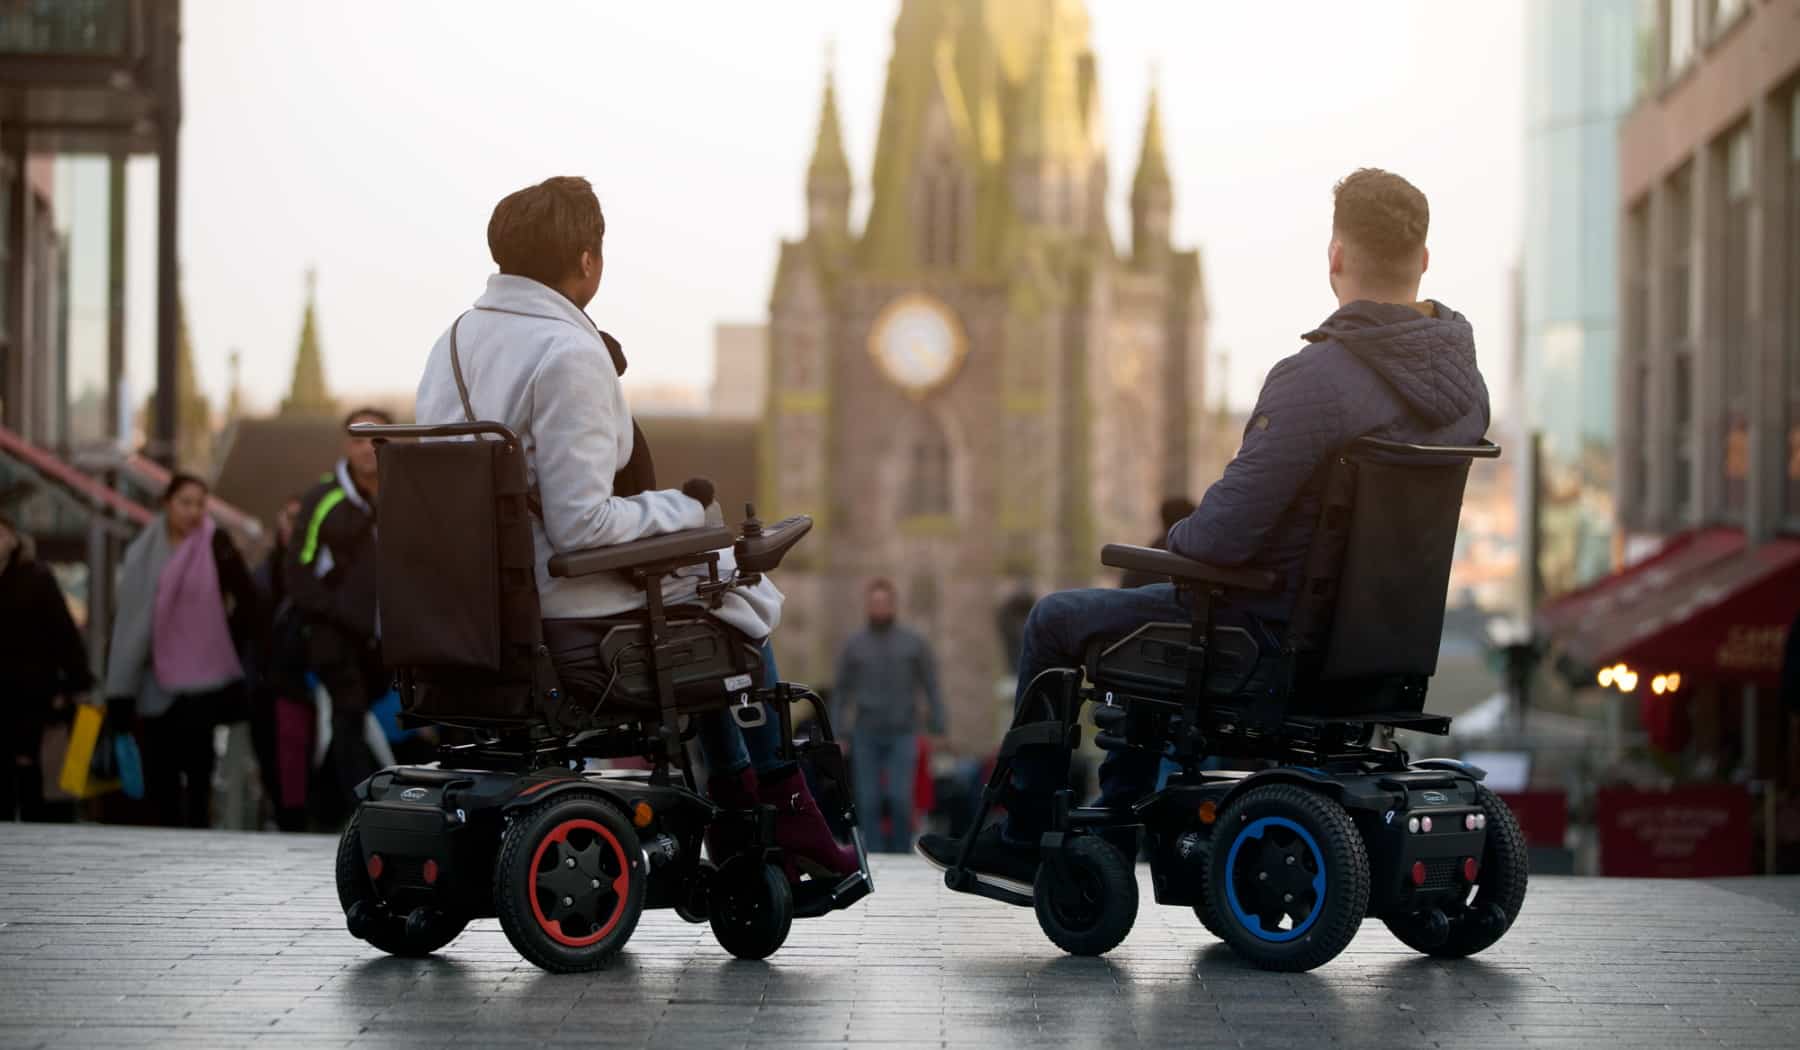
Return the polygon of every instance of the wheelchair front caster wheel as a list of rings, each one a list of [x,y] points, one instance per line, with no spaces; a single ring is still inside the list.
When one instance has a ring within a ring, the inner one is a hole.
[[[1111,844],[1097,836],[1085,835],[1067,840],[1060,865],[1047,860],[1039,866],[1034,885],[1034,906],[1041,928],[1054,944],[1073,955],[1094,956],[1106,953],[1123,941],[1133,926],[1138,908],[1138,887],[1131,863]]]
[[[790,931],[795,910],[791,889],[781,869],[753,856],[741,855],[726,862],[713,877],[708,898],[708,908],[712,930],[721,947],[738,959],[763,960],[780,949]]]
[[[634,932],[643,907],[646,875],[642,849],[631,823],[613,806],[593,792],[570,792],[547,800],[518,816],[505,833],[495,871],[495,905],[500,924],[508,939],[523,957],[549,972],[578,972],[601,968],[615,956]]]

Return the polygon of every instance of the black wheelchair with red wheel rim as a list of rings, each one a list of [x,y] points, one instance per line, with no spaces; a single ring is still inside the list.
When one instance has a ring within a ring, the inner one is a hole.
[[[1057,795],[1034,883],[1027,886],[971,868],[976,835],[968,835],[944,875],[948,888],[1035,909],[1046,936],[1073,955],[1103,954],[1123,941],[1135,920],[1140,889],[1133,864],[1141,845],[1148,852],[1150,881],[1157,903],[1192,907],[1205,928],[1259,968],[1299,972],[1325,964],[1348,946],[1366,917],[1379,917],[1404,944],[1427,954],[1457,958],[1484,950],[1505,935],[1522,908],[1528,877],[1522,833],[1504,802],[1482,784],[1484,771],[1451,759],[1414,760],[1392,740],[1394,728],[1445,735],[1451,719],[1424,713],[1427,681],[1435,670],[1462,496],[1471,460],[1498,457],[1498,446],[1432,446],[1363,438],[1334,456],[1325,473],[1319,518],[1293,617],[1275,647],[1243,627],[1215,625],[1214,612],[1238,596],[1281,589],[1272,572],[1204,565],[1162,550],[1109,544],[1101,555],[1106,565],[1170,578],[1191,598],[1191,622],[1146,624],[1124,637],[1095,640],[1083,667],[1046,670],[1031,686],[1002,745],[974,826],[1009,798],[1013,763],[1022,748],[1058,747],[1065,760],[1080,740],[1082,712],[1092,705],[1097,744],[1105,750],[1138,750],[1179,767],[1160,790],[1124,809],[1074,805],[1067,790]],[[1248,759],[1260,768],[1236,771],[1210,769],[1209,755]]]
[[[376,439],[383,501],[379,545],[382,647],[409,719],[442,727],[448,737],[435,764],[384,768],[358,787],[359,806],[340,838],[336,882],[350,933],[382,951],[409,957],[446,947],[475,918],[495,917],[519,954],[547,971],[568,972],[600,968],[626,945],[646,909],[669,909],[688,922],[710,922],[721,947],[739,958],[764,959],[782,947],[794,919],[822,916],[850,906],[873,890],[844,761],[822,699],[802,684],[763,684],[761,647],[710,615],[730,592],[773,570],[812,526],[803,516],[764,527],[751,510],[739,534],[721,525],[553,557],[545,568],[554,578],[614,573],[644,590],[644,609],[576,624],[558,639],[547,639],[538,604],[530,495],[520,440],[500,424],[478,422],[437,426],[356,424],[351,431]],[[722,806],[700,793],[689,754],[697,716],[724,714],[748,728],[777,723],[782,756],[835,826],[848,829],[858,867],[850,874],[788,876],[771,805]],[[703,574],[690,602],[665,608],[664,582],[677,573]],[[594,769],[613,760],[645,760],[645,770]],[[729,549],[735,568],[721,574],[721,551]]]

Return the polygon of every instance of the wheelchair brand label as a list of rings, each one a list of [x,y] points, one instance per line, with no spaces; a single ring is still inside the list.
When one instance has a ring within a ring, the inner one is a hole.
[[[1422,801],[1427,804],[1439,805],[1449,803],[1449,798],[1444,794],[1434,790],[1426,790],[1421,796]]]
[[[724,680],[725,691],[732,692],[749,689],[752,684],[752,677],[746,674],[732,675]]]
[[[424,799],[428,793],[427,789],[420,787],[411,787],[402,791],[400,796],[403,801],[414,802]]]

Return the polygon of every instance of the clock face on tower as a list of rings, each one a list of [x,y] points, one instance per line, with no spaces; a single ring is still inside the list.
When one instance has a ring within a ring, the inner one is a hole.
[[[889,303],[876,318],[869,337],[871,355],[888,378],[912,396],[921,396],[946,381],[953,374],[966,352],[966,339],[957,318],[947,305],[928,295],[909,293]]]

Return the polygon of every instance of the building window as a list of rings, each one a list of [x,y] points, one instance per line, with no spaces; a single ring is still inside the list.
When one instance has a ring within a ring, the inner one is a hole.
[[[1709,12],[1708,30],[1709,38],[1716,39],[1735,24],[1739,17],[1745,13],[1749,6],[1747,0],[1708,0]]]
[[[1634,97],[1642,98],[1654,92],[1660,81],[1659,58],[1657,49],[1658,35],[1658,10],[1661,5],[1660,0],[1638,0],[1635,23],[1634,71],[1635,75]]]
[[[941,428],[932,420],[924,419],[916,430],[908,463],[908,477],[902,514],[906,516],[950,515],[952,508],[951,490],[952,486],[951,454],[948,442]]]
[[[1724,209],[1719,236],[1719,256],[1720,294],[1714,299],[1721,311],[1723,390],[1723,419],[1722,468],[1724,480],[1724,509],[1729,520],[1741,520],[1746,508],[1749,485],[1751,342],[1749,284],[1752,169],[1750,128],[1746,125],[1727,135],[1724,146]]]
[[[1664,324],[1671,347],[1672,426],[1667,436],[1667,456],[1673,472],[1671,488],[1672,507],[1676,520],[1684,525],[1691,520],[1693,496],[1694,407],[1692,383],[1693,334],[1689,329],[1690,271],[1692,207],[1692,166],[1685,168],[1670,180],[1667,239],[1668,247],[1661,291],[1666,310]]]
[[[938,153],[928,161],[920,182],[922,220],[919,231],[922,240],[921,253],[926,266],[956,266],[961,258],[960,243],[963,224],[961,180],[953,158],[944,153]]]
[[[1691,60],[1695,50],[1695,0],[1669,0],[1667,30],[1667,55],[1666,70],[1669,77],[1678,76]]]
[[[1626,279],[1622,374],[1625,382],[1623,431],[1625,471],[1622,507],[1625,523],[1632,528],[1647,528],[1650,517],[1649,474],[1651,447],[1646,439],[1650,408],[1649,286],[1650,280],[1648,203],[1641,203],[1628,213],[1626,233],[1627,254],[1624,262]]]

